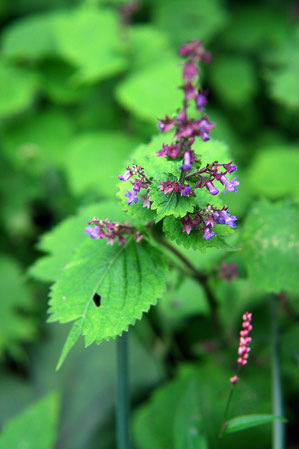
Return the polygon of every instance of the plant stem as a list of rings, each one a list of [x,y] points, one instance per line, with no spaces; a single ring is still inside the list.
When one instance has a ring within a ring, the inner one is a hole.
[[[208,304],[210,311],[211,318],[217,333],[222,339],[224,343],[226,340],[225,335],[220,321],[218,315],[218,304],[209,285],[208,280],[208,275],[205,274],[199,271],[184,255],[161,236],[152,229],[152,234],[156,241],[158,242],[178,257],[191,272],[192,276],[196,281],[200,283],[203,288],[205,292]]]
[[[271,294],[270,298],[272,329],[272,393],[273,413],[274,415],[283,416],[283,399],[281,379],[279,356],[279,333],[278,310],[279,303],[277,295]],[[272,449],[283,449],[285,445],[285,424],[279,420],[273,420]]]
[[[224,433],[229,409],[233,396],[236,386],[236,384],[232,385],[231,384],[231,389],[227,400],[223,416],[223,420],[220,431],[219,436],[219,438],[222,438]],[[240,368],[240,366],[238,366],[238,368],[236,372],[236,375],[238,375]]]
[[[130,449],[129,430],[129,385],[128,362],[128,336],[126,331],[122,335],[117,338],[117,393],[116,414],[117,436],[117,449]]]

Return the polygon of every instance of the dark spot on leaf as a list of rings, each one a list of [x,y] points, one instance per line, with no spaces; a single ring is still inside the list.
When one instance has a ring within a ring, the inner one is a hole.
[[[99,294],[95,293],[92,299],[93,299],[93,301],[96,307],[99,307],[101,304],[101,296]]]

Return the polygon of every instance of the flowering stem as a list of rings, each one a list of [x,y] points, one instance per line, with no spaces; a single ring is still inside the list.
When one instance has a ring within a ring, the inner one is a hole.
[[[219,438],[222,438],[225,430],[226,424],[227,419],[230,406],[233,396],[235,389],[237,384],[232,384],[231,387],[230,391],[226,404],[223,416],[223,419],[221,427],[219,434]],[[236,376],[239,373],[240,367],[239,365],[238,367]]]
[[[205,291],[208,304],[210,311],[211,318],[218,336],[222,338],[222,343],[226,343],[226,340],[222,325],[219,319],[218,314],[218,304],[209,285],[208,280],[208,275],[204,274],[197,269],[181,252],[171,245],[168,241],[164,240],[162,236],[158,234],[152,229],[151,229],[153,237],[162,245],[169,250],[178,257],[185,266],[188,267],[192,274],[192,276],[196,281],[200,283],[204,290]]]
[[[283,416],[283,399],[280,368],[279,357],[279,334],[278,311],[279,302],[277,296],[271,293],[270,298],[272,329],[272,391],[273,413],[274,415]],[[285,445],[285,423],[279,420],[273,420],[272,449],[283,449]]]
[[[127,332],[125,332],[117,338],[117,400],[116,409],[117,443],[117,449],[130,449],[129,430],[129,397],[128,364],[128,349]]]

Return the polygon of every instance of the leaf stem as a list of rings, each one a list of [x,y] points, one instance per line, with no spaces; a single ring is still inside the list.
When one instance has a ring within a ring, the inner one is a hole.
[[[283,394],[282,389],[280,368],[279,353],[279,332],[278,309],[279,304],[277,295],[271,293],[270,298],[271,315],[272,329],[272,394],[273,414],[279,416],[283,416]],[[273,420],[272,447],[274,449],[283,449],[285,446],[285,425],[283,421],[279,420]]]
[[[117,449],[130,449],[129,430],[129,384],[128,361],[128,337],[127,332],[123,332],[122,336],[117,337],[117,392],[116,415],[117,437]]]
[[[218,312],[218,304],[211,289],[208,281],[209,277],[205,274],[199,271],[179,250],[173,246],[160,235],[151,229],[154,239],[178,257],[183,263],[191,272],[192,276],[196,281],[200,283],[203,288],[205,292],[210,312],[211,318],[218,336],[222,338],[222,342],[226,344],[226,340],[222,325],[219,319]]]

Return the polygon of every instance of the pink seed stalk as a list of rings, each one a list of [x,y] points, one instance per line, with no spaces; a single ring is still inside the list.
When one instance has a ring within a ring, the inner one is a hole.
[[[251,321],[252,317],[252,313],[245,312],[243,316],[242,330],[240,332],[240,337],[238,351],[238,357],[237,361],[239,368],[246,365],[248,360],[250,350],[249,346],[252,340],[252,339],[249,335],[252,329]],[[231,385],[235,385],[238,382],[239,378],[236,375],[230,378]]]

